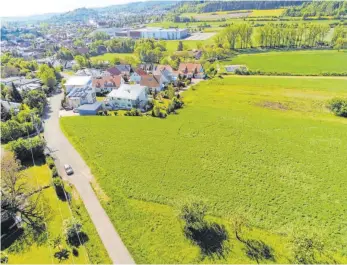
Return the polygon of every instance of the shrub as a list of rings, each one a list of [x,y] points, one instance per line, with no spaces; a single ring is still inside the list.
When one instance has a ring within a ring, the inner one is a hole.
[[[138,109],[134,109],[133,107],[133,109],[126,111],[127,112],[123,115],[128,116],[141,116],[142,114],[140,110]]]
[[[347,117],[347,99],[337,98],[333,98],[335,99],[330,100],[328,104],[329,109],[336,115],[339,116],[343,117]]]
[[[14,152],[16,156],[21,162],[26,161],[32,160],[32,157],[31,148],[33,153],[34,158],[42,157],[44,155],[45,141],[38,136],[34,136],[36,137],[25,139],[21,138],[15,141],[10,142],[9,145],[9,149]]]
[[[54,178],[58,176],[59,175],[56,167],[54,166],[50,169],[52,169],[52,177]]]
[[[7,264],[8,262],[8,255],[2,251],[1,250],[1,254],[0,263],[3,264]]]
[[[49,168],[52,169],[56,166],[55,165],[53,158],[50,156],[46,156],[46,162]]]

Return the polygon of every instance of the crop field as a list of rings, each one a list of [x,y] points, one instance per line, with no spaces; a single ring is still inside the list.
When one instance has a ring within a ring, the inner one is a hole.
[[[59,200],[53,187],[50,187],[42,192],[43,199],[48,206],[45,206],[45,212],[49,218],[47,222],[48,231],[41,240],[34,240],[31,234],[23,236],[15,241],[9,248],[5,250],[8,256],[8,262],[11,264],[49,264],[53,263],[68,264],[105,263],[111,263],[107,253],[103,246],[101,241],[95,229],[83,204],[76,193],[73,191],[72,209],[74,216],[78,216],[83,225],[83,229],[87,234],[89,238],[85,245],[77,248],[78,252],[77,256],[73,255],[71,249],[64,240],[63,229],[63,221],[72,217],[67,202]],[[28,177],[28,182],[36,189],[37,185],[42,186],[50,184],[51,177],[51,173],[49,169],[46,165],[39,165],[41,166],[31,167],[22,172]],[[53,255],[60,250],[51,246],[53,240],[61,236],[61,248],[67,248],[69,252],[65,260],[60,261]]]
[[[181,17],[186,17],[191,18],[191,17],[199,21],[209,21],[225,19],[245,18],[246,17],[278,17],[282,15],[285,9],[272,9],[270,10],[248,10],[226,11],[215,12],[203,13],[185,13],[181,14]]]
[[[347,73],[347,51],[293,51],[291,52],[274,52],[254,54],[243,54],[236,57],[230,61],[223,63],[228,64],[245,64],[251,70],[260,70],[266,72],[288,73],[305,75],[316,74],[318,75],[324,73]]]
[[[347,213],[346,191],[347,120],[333,115],[325,107],[327,100],[337,96],[347,97],[347,80],[340,78],[230,76],[203,82],[182,94],[186,105],[177,115],[171,115],[166,119],[147,117],[65,117],[61,119],[61,127],[91,168],[101,189],[97,192],[106,210],[137,263],[256,263],[245,251],[244,245],[236,239],[229,221],[232,215],[245,215],[252,229],[243,231],[247,239],[263,241],[273,252],[273,260],[263,260],[262,263],[291,263],[293,256],[290,241],[294,231],[299,230],[307,234],[316,233],[325,241],[325,248],[319,262],[330,263],[333,256],[337,263],[347,263],[347,231],[344,225]],[[228,233],[224,256],[202,256],[200,248],[184,236],[182,223],[177,216],[180,202],[187,199],[203,199],[208,207],[208,219],[224,225]]]

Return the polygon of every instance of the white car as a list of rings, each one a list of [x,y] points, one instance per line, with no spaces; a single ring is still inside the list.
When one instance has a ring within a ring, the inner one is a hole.
[[[67,164],[65,164],[64,167],[65,171],[67,174],[68,175],[72,175],[74,172],[71,166]]]

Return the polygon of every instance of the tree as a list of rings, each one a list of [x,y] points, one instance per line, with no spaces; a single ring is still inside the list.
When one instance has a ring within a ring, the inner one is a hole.
[[[182,41],[179,41],[177,51],[183,51],[183,45]]]
[[[16,87],[12,81],[12,88],[10,90],[10,95],[14,102],[16,102],[21,103],[23,99],[22,98],[21,94],[18,91]]]
[[[81,55],[76,55],[74,58],[77,63],[78,64],[80,68],[87,67],[88,67],[89,63],[88,59],[85,57]]]
[[[347,48],[347,39],[339,38],[338,38],[335,43],[334,48],[335,50],[336,48],[339,52],[342,48],[343,50],[346,46]]]
[[[199,201],[200,202],[194,202],[188,201],[182,205],[180,215],[179,215],[181,219],[185,221],[186,226],[192,228],[197,229],[201,228],[204,224],[205,223],[204,219],[207,211],[207,208],[205,204]]]
[[[55,72],[54,68],[52,68],[45,64],[42,64],[39,69],[38,73],[38,77],[41,79],[42,83],[48,87],[52,90],[56,84],[57,81]]]
[[[72,218],[65,220],[64,221],[63,226],[63,230],[66,237],[68,243],[72,245],[80,244],[80,242],[77,242],[80,240],[79,235],[82,231],[82,226],[81,222],[77,219],[72,217]]]
[[[37,231],[41,231],[44,229],[43,222],[45,217],[42,210],[38,206],[42,201],[39,195],[42,189],[38,189],[33,192],[31,187],[29,187],[24,174],[20,170],[20,164],[12,152],[6,152],[1,161],[1,188],[2,192],[1,207],[1,212],[6,213],[13,218],[20,215],[22,221]]]
[[[45,105],[46,103],[46,96],[44,92],[36,89],[37,90],[32,90],[27,93],[25,97],[23,102],[27,105],[32,109],[36,108],[39,112],[40,113],[42,113]]]

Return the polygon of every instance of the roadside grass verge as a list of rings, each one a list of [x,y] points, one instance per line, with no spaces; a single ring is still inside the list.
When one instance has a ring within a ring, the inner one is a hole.
[[[42,198],[45,203],[45,214],[47,214],[47,221],[48,233],[44,233],[42,240],[34,240],[33,235],[24,231],[24,235],[20,237],[5,251],[8,255],[10,264],[49,264],[53,263],[68,264],[84,264],[88,263],[99,264],[110,264],[111,262],[105,249],[81,201],[78,196],[74,196],[72,203],[73,216],[79,218],[83,225],[83,230],[88,236],[88,241],[82,246],[77,247],[78,255],[73,255],[71,247],[67,245],[63,231],[63,221],[72,217],[68,206],[68,202],[59,200],[53,186],[41,191]],[[43,186],[51,184],[51,172],[47,165],[44,164],[36,166],[29,167],[22,172],[28,177],[28,183],[36,190],[38,185]],[[60,261],[53,255],[60,250],[51,246],[53,240],[61,236],[61,248],[67,249],[69,253],[66,259]],[[65,185],[70,192],[72,190],[65,184]],[[88,252],[89,258],[86,257]]]

